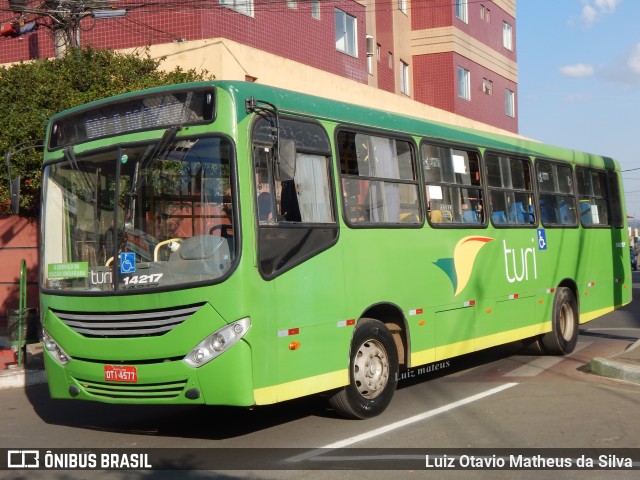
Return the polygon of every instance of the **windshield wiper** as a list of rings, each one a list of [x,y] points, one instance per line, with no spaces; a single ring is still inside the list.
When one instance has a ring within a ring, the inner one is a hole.
[[[155,161],[167,152],[169,147],[174,141],[178,132],[182,129],[182,125],[176,125],[167,129],[155,147],[146,151],[144,156],[141,159],[138,164],[140,167],[138,172],[142,172],[134,182],[130,191],[128,194],[135,197],[143,182],[144,174],[145,170],[149,168]]]
[[[96,195],[95,186],[86,172],[79,167],[77,160],[71,146],[64,149],[64,156],[74,170],[79,173],[80,178],[84,184],[83,187],[85,187],[90,195],[90,198],[83,199],[91,203],[96,203],[95,193]]]

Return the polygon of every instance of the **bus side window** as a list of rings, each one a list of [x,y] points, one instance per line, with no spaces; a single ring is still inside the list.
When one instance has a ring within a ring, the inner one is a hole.
[[[531,227],[537,224],[535,213],[531,164],[529,159],[513,157],[506,155],[488,154],[485,158],[491,206],[491,217],[493,225],[524,226]]]
[[[540,213],[543,226],[573,226],[577,225],[577,218],[573,175],[571,167],[557,162],[551,162],[543,160],[537,160],[536,165],[538,188],[540,193],[539,200]]]
[[[481,180],[479,156],[477,152],[456,149],[442,146],[423,144],[421,148],[423,169],[426,183],[425,190],[429,208],[429,219],[432,224],[462,224],[468,227],[474,227],[484,223],[484,201]]]
[[[580,221],[583,226],[611,226],[609,215],[610,207],[607,195],[607,179],[604,171],[581,167],[576,168],[579,203]]]

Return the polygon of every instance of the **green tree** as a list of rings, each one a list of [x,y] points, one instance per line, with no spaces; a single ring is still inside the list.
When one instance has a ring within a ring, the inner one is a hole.
[[[0,214],[9,213],[10,198],[6,167],[4,163],[6,152],[14,148],[16,152],[11,158],[11,175],[21,175],[21,190],[20,213],[25,216],[36,217],[38,212],[42,152],[35,149],[18,150],[16,146],[36,142],[44,137],[48,119],[55,113],[87,102],[122,93],[169,84],[211,79],[207,72],[186,71],[179,68],[167,72],[159,69],[163,60],[151,59],[149,55],[123,54],[107,50],[100,51],[88,48],[72,50],[63,58],[20,63],[0,69],[0,103],[2,110],[0,117],[0,153],[3,165],[0,169]]]

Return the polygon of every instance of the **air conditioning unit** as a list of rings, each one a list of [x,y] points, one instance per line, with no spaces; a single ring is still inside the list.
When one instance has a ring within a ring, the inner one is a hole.
[[[374,37],[370,35],[366,35],[366,52],[368,57],[370,57],[374,56],[376,47],[374,39]]]

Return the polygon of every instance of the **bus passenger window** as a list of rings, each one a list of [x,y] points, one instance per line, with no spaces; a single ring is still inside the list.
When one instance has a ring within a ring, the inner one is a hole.
[[[561,164],[557,162],[553,162],[538,160],[536,164],[538,187],[540,194],[539,205],[542,224],[546,227],[552,227],[556,225],[570,226],[571,225],[577,225],[577,215],[573,177],[573,173],[570,166]]]
[[[470,227],[484,223],[484,205],[479,164],[479,156],[476,152],[460,150],[442,146],[423,144],[421,149],[423,169],[426,183],[425,188],[429,211],[429,219],[432,224],[463,224]]]
[[[607,181],[605,172],[579,166],[576,170],[579,205],[580,220],[583,226],[607,226],[611,225],[609,217],[609,202],[607,196]]]
[[[526,159],[517,158],[504,155],[489,154],[485,157],[491,207],[491,217],[493,225],[524,226],[532,227],[537,224],[535,212],[531,168],[530,162]]]
[[[414,160],[413,150],[409,142],[389,138],[351,132],[340,131],[337,138],[337,148],[340,159],[345,217],[349,224],[396,224],[400,226],[414,226],[422,223],[422,214],[420,206],[418,185]]]

